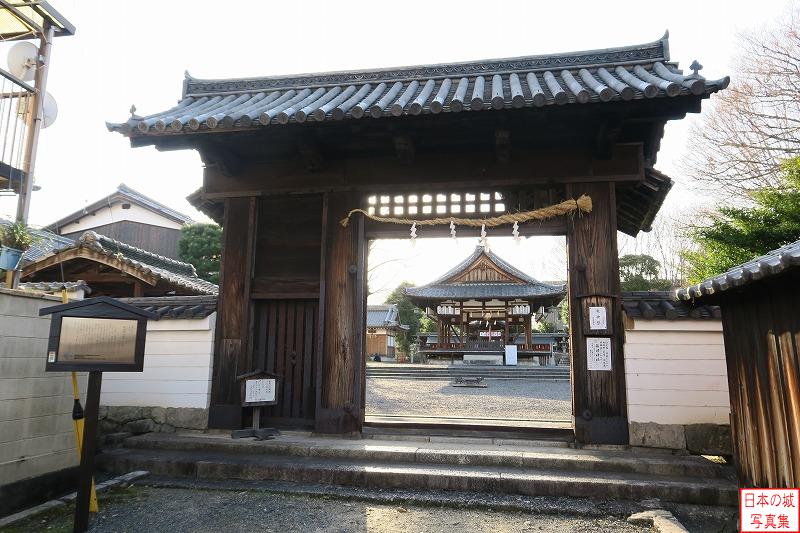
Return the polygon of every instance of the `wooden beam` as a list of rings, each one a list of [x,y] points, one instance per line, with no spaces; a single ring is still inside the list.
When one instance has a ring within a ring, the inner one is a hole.
[[[644,180],[644,159],[641,144],[616,144],[610,159],[598,160],[587,150],[563,149],[544,150],[514,149],[514,159],[505,164],[498,163],[495,148],[480,152],[465,152],[457,154],[416,154],[408,165],[397,165],[397,155],[363,157],[355,159],[327,161],[324,169],[310,173],[302,161],[284,161],[268,163],[254,163],[243,170],[240,176],[233,177],[214,167],[204,169],[204,189],[203,198],[210,199],[250,195],[270,195],[356,191],[380,191],[389,188],[397,192],[418,190],[422,187],[485,188],[489,182],[493,187],[530,186],[538,184],[621,181],[640,182]]]
[[[507,164],[510,160],[511,149],[510,132],[508,129],[497,129],[495,132],[495,150],[497,161],[502,164]]]
[[[156,275],[144,272],[113,255],[109,255],[88,248],[78,247],[61,251],[37,261],[29,265],[22,271],[21,278],[31,277],[36,273],[63,263],[78,260],[84,260],[108,266],[123,273],[147,283],[152,286],[156,285],[159,279]]]
[[[414,144],[412,138],[406,134],[402,134],[400,135],[395,135],[393,139],[395,151],[398,160],[407,165],[413,163],[415,152]]]

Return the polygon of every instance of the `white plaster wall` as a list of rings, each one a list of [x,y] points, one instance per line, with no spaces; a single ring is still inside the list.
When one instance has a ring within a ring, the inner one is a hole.
[[[71,372],[44,372],[50,325],[50,317],[38,317],[39,309],[60,304],[60,298],[33,294],[21,291],[0,290],[0,485],[41,475],[77,465],[78,461],[71,413],[73,405]],[[85,406],[86,374],[81,372],[79,379],[82,400]]]
[[[651,320],[635,319],[632,329],[626,329],[625,356],[626,382],[629,421],[634,422],[653,422],[661,424],[687,424],[704,423],[729,424],[730,407],[721,320]]]
[[[182,224],[173,220],[169,219],[135,204],[130,204],[130,209],[122,209],[122,202],[112,203],[111,207],[105,207],[93,213],[89,213],[78,220],[59,229],[61,234],[83,231],[89,230],[96,227],[121,221],[132,221],[162,227],[177,229],[181,228]]]
[[[101,406],[143,406],[207,408],[209,404],[212,370],[214,332],[216,312],[208,317],[201,319],[166,319],[148,322],[145,350],[144,369],[143,373],[104,373],[101,397]]]

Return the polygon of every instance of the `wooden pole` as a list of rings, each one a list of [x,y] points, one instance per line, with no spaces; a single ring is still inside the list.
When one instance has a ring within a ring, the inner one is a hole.
[[[81,455],[73,532],[78,533],[88,531],[89,508],[92,484],[99,407],[102,376],[102,371],[90,371],[89,375],[86,404],[86,415],[83,436],[83,446]]]

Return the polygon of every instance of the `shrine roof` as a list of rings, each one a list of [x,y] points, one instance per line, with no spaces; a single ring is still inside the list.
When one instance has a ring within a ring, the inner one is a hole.
[[[548,285],[537,280],[511,265],[487,248],[479,245],[475,249],[472,254],[438,279],[428,284],[418,287],[406,288],[405,293],[412,299],[462,300],[467,299],[512,299],[551,298],[557,303],[566,293],[566,285]],[[496,268],[497,273],[495,277],[504,279],[477,279],[469,280],[471,271],[485,259]]]
[[[668,33],[662,39],[646,44],[587,51],[405,67],[235,79],[197,79],[186,74],[181,100],[172,108],[145,116],[135,115],[135,107],[127,122],[107,124],[108,129],[131,137],[171,135],[258,128],[295,123],[311,123],[434,114],[553,106],[709,95],[727,87],[730,78],[707,80],[697,72],[701,67],[696,61],[691,65],[692,73],[686,74],[669,57]]]

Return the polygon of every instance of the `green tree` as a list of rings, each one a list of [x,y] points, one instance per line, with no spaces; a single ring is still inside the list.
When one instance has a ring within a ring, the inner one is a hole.
[[[800,157],[788,160],[782,165],[781,180],[779,186],[762,188],[751,193],[752,205],[741,207],[722,207],[711,215],[710,225],[690,228],[690,234],[696,245],[695,249],[684,252],[687,261],[689,282],[695,283],[724,272],[730,268],[784,245],[800,239]]]
[[[178,246],[180,260],[191,264],[195,267],[198,277],[213,283],[219,283],[222,235],[222,228],[215,224],[198,224],[185,225],[181,230],[181,234]]]
[[[410,326],[408,331],[399,331],[396,338],[400,350],[405,353],[410,353],[410,348],[412,343],[416,342],[416,337],[420,329],[422,318],[424,315],[421,310],[416,307],[406,295],[404,289],[415,286],[409,282],[401,282],[389,295],[386,299],[386,303],[395,304],[398,309],[399,323]],[[424,317],[429,322],[424,322],[424,326],[428,328],[432,325],[427,323],[432,321],[426,317]],[[434,323],[432,331],[436,331]]]
[[[619,257],[619,270],[621,286],[621,291],[630,291],[669,290],[671,287],[671,281],[658,278],[661,268],[661,264],[651,256],[646,254],[628,254]]]

